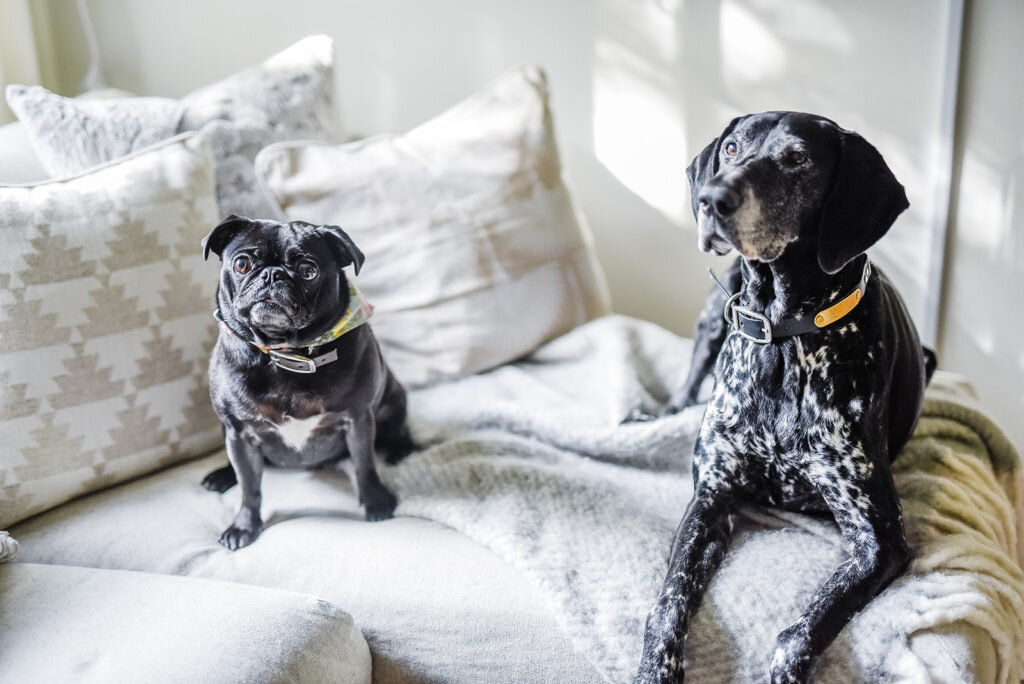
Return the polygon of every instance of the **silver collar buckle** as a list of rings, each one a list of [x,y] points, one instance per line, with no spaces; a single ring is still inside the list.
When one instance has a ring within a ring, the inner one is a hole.
[[[271,349],[267,352],[274,364],[280,368],[296,373],[309,374],[317,372],[317,364],[313,359],[299,355]]]
[[[772,342],[773,336],[771,323],[767,317],[742,306],[737,306],[735,302],[743,293],[736,293],[730,297],[725,306],[724,313],[725,320],[732,325],[738,333],[747,339],[759,344],[768,344]],[[741,314],[747,321],[759,323],[761,327],[761,336],[756,336],[745,330],[740,320]]]

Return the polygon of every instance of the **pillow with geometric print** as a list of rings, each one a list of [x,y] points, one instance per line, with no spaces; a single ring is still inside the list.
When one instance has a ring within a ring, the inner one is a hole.
[[[217,220],[214,161],[208,142],[192,133],[171,139],[78,176],[26,186],[0,186],[0,445],[0,529],[72,498],[212,450],[220,444],[220,427],[210,405],[205,370],[218,329],[210,313],[217,268],[203,261],[199,248],[202,237]]]

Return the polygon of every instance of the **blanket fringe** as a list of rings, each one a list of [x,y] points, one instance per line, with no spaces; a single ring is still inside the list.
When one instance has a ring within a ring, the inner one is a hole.
[[[0,563],[5,563],[13,559],[18,549],[18,543],[5,531],[0,531]]]

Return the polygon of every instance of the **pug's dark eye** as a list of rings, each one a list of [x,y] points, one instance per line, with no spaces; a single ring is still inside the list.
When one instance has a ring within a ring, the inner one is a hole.
[[[730,157],[735,157],[738,153],[738,145],[734,142],[730,142],[725,145],[724,149],[726,154]]]
[[[246,256],[242,255],[235,258],[233,263],[233,267],[236,272],[240,274],[244,274],[250,271],[251,267],[251,260]]]
[[[301,277],[306,280],[311,280],[317,278],[318,272],[316,265],[308,261],[304,261],[299,264],[298,268],[298,272]]]

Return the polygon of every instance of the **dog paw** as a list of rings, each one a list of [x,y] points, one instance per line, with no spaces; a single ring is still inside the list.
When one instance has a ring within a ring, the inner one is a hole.
[[[230,464],[212,471],[205,476],[200,484],[206,489],[221,494],[237,484],[237,477],[233,468]]]
[[[232,525],[224,531],[220,538],[219,542],[229,550],[234,551],[249,545],[258,537],[261,531],[261,526],[252,529]]]
[[[397,497],[385,487],[380,485],[371,492],[367,492],[361,497],[364,505],[366,520],[373,522],[391,519],[398,502]]]
[[[633,684],[682,684],[685,680],[685,671],[680,657],[663,653],[661,655],[649,658],[646,647],[645,652]]]
[[[643,652],[639,669],[634,684],[667,684],[684,681],[685,675],[682,647],[685,637],[681,615],[681,606],[674,600],[665,596],[661,596],[646,620]]]
[[[396,465],[406,458],[409,454],[416,450],[417,446],[407,434],[398,440],[384,445],[383,448],[385,452],[385,462],[389,465]]]
[[[809,681],[813,660],[809,652],[809,645],[806,634],[800,625],[794,625],[782,632],[778,637],[770,666],[770,680],[772,684],[801,684]]]

